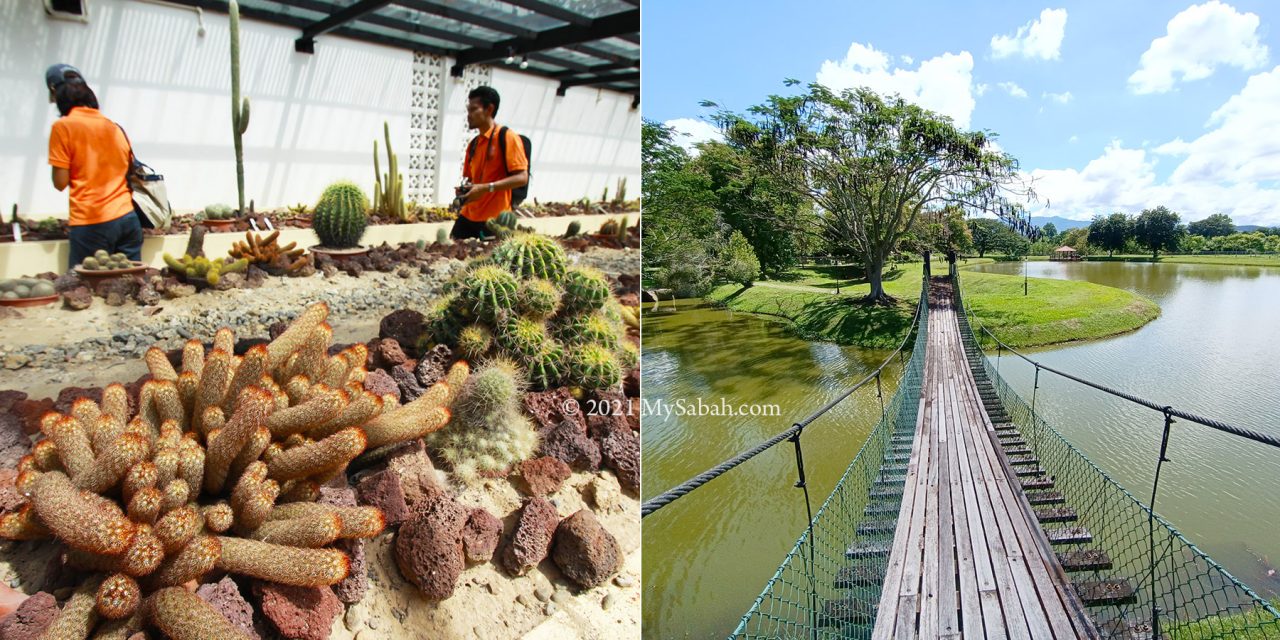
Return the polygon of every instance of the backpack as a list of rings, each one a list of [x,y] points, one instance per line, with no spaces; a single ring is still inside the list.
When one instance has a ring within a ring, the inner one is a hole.
[[[527,198],[529,185],[532,173],[531,159],[532,151],[531,139],[524,135],[519,135],[527,162],[529,178],[525,185],[512,190],[511,206],[514,208],[520,204]],[[498,132],[501,153],[505,168],[507,144],[506,134],[509,128],[503,125]],[[470,141],[467,152],[467,159],[472,157],[478,140],[478,136]]]

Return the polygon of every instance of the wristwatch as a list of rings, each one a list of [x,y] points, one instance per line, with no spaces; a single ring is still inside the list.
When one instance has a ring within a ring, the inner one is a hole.
[[[488,192],[491,193],[494,191],[494,183],[489,183],[487,184],[488,188]]]

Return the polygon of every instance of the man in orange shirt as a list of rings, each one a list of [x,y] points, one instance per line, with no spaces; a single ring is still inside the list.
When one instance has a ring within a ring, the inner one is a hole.
[[[497,91],[487,86],[480,86],[468,94],[467,117],[469,128],[478,130],[480,134],[469,146],[464,158],[463,174],[471,186],[459,190],[458,194],[465,202],[451,232],[451,237],[458,239],[476,237],[486,237],[485,222],[511,209],[512,190],[528,183],[528,161],[521,137],[508,128],[505,132],[505,145],[496,137],[502,129],[494,120],[499,107],[500,97]],[[501,151],[505,147],[505,158]]]
[[[52,167],[52,183],[60,191],[70,188],[69,240],[70,248],[69,268],[74,267],[98,250],[125,254],[130,260],[139,260],[143,236],[139,217],[135,211],[126,178],[130,163],[130,147],[121,127],[98,112],[97,97],[78,75],[59,84],[50,82],[61,117],[52,127],[49,142],[49,163]]]

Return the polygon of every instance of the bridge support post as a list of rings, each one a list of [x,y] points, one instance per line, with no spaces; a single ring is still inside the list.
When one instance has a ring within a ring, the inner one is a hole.
[[[881,375],[878,370],[875,377],[876,379],[876,390],[882,416],[882,420],[884,419],[886,414],[881,384]]]
[[[817,630],[817,593],[815,572],[815,541],[813,537],[813,517],[810,498],[806,480],[800,439],[803,428],[801,424],[797,423],[792,426],[797,430],[789,439],[793,444],[795,451],[798,477],[795,487],[803,489],[807,514],[808,565],[807,572],[810,583],[810,606],[809,611],[811,636],[816,638]]]
[[[1041,442],[1041,430],[1036,423],[1036,415],[1035,411],[1040,369],[1040,365],[1036,362],[1035,367],[1035,374],[1033,388],[1033,394],[1030,407],[1031,411],[1031,422],[1030,426],[1035,429],[1037,451],[1039,451],[1039,446]]]
[[[1149,581],[1149,592],[1152,600],[1151,623],[1154,639],[1161,639],[1160,623],[1159,618],[1161,611],[1158,605],[1156,586],[1156,567],[1155,542],[1154,538],[1155,526],[1154,517],[1156,500],[1161,471],[1164,462],[1168,462],[1167,450],[1173,419],[1171,406],[1164,406],[1163,411],[1165,418],[1161,445],[1153,482],[1152,494],[1149,506],[1149,548],[1150,558]]]

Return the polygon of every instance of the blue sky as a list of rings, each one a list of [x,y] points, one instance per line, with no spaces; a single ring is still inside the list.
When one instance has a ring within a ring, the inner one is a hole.
[[[1280,6],[1257,2],[1047,2],[815,2],[807,3],[645,0],[642,15],[643,116],[689,132],[688,144],[715,134],[698,102],[706,98],[738,112],[783,89],[783,78],[822,82],[836,88],[864,85],[885,93],[897,92],[968,127],[995,131],[1000,146],[1018,159],[1040,196],[1037,213],[1081,219],[1113,211],[1133,212],[1162,203],[1181,213],[1185,222],[1225,211],[1240,224],[1280,224],[1280,43],[1272,26],[1280,19]]]

